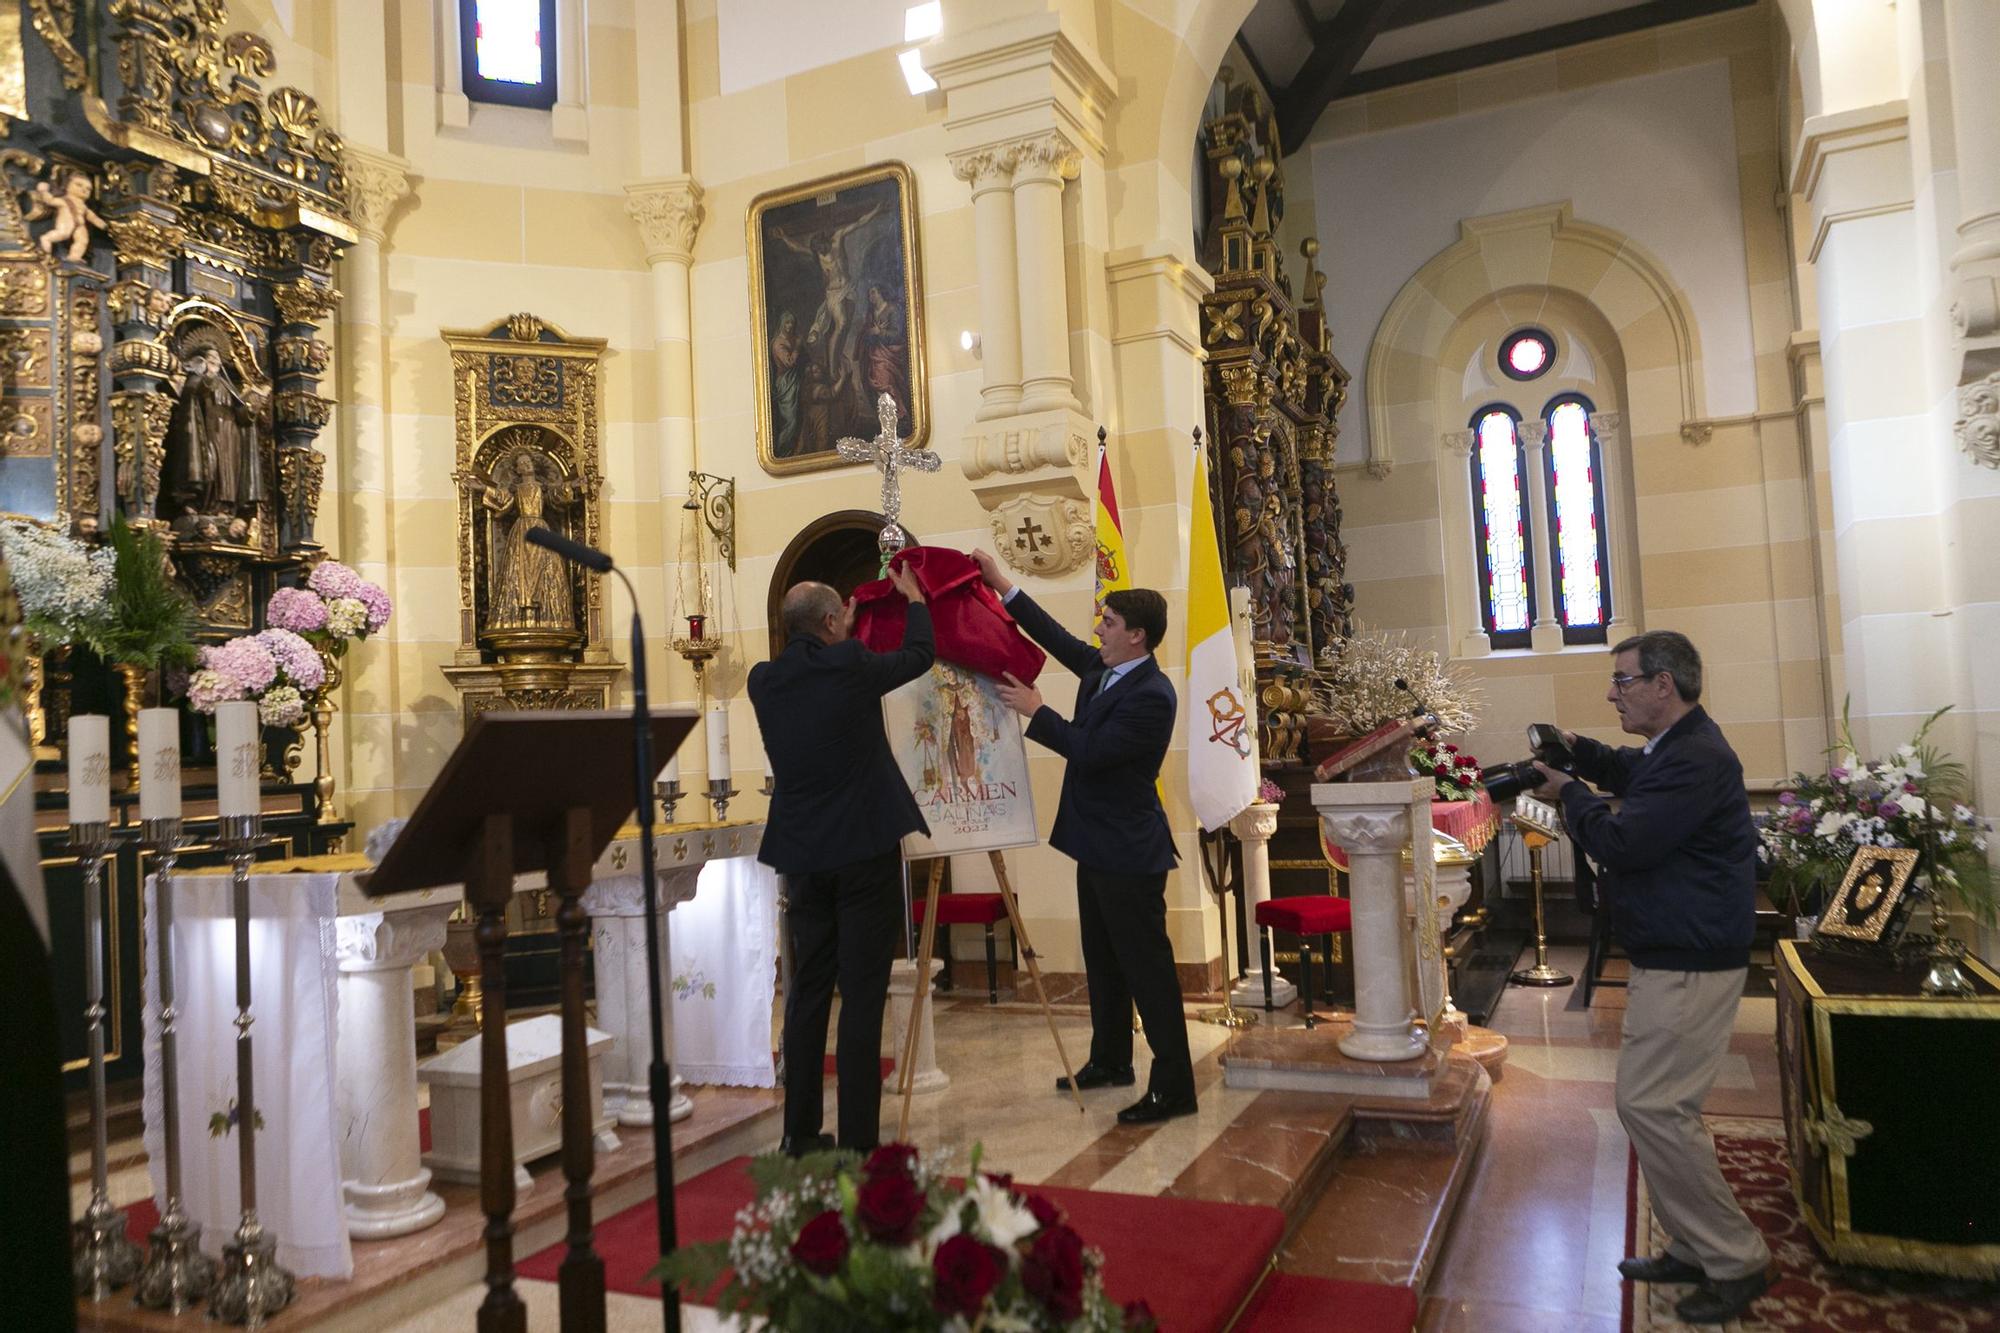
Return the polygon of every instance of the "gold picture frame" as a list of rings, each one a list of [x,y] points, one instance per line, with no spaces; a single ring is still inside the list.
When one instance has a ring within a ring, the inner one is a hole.
[[[924,448],[930,433],[915,178],[905,163],[889,162],[766,192],[751,201],[746,222],[756,401],[756,440],[760,465],[778,475],[856,464],[840,457],[833,446],[842,437],[869,439],[878,434],[876,397],[887,391],[898,405],[899,433],[910,448]]]
[[[1824,935],[1845,940],[1879,942],[1894,919],[1898,905],[1908,887],[1920,854],[1914,849],[1870,847],[1857,850],[1836,893],[1820,917],[1814,936]]]

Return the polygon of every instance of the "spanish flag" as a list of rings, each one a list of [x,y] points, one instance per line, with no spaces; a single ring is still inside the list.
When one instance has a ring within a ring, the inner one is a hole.
[[[1258,778],[1255,761],[1255,718],[1243,692],[1210,498],[1206,453],[1197,435],[1191,503],[1186,686],[1182,712],[1187,721],[1188,782],[1191,804],[1202,828],[1209,832],[1221,827],[1255,800]]]
[[[1096,557],[1095,598],[1100,607],[1107,592],[1131,588],[1130,572],[1108,458],[1108,449],[1100,433],[1100,462],[1095,517]]]

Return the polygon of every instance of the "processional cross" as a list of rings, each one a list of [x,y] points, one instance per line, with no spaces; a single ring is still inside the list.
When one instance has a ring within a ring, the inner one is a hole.
[[[879,434],[871,440],[845,438],[836,442],[837,453],[844,459],[871,462],[881,474],[882,511],[886,520],[877,541],[885,566],[888,558],[908,545],[908,535],[900,525],[901,498],[899,473],[902,468],[911,468],[921,472],[935,472],[942,463],[935,453],[903,446],[897,431],[898,414],[894,399],[886,392],[878,396]]]

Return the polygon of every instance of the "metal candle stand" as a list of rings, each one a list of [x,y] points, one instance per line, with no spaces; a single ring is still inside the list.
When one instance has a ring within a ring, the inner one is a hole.
[[[662,822],[670,825],[675,822],[677,805],[684,795],[681,782],[677,778],[655,782],[656,796],[662,807]]]
[[[711,778],[709,782],[708,798],[711,804],[714,820],[721,823],[726,817],[726,812],[729,801],[739,794],[729,778]]]
[[[155,884],[160,1049],[166,1192],[165,1208],[149,1237],[149,1252],[135,1289],[136,1304],[179,1315],[209,1292],[215,1278],[215,1263],[199,1250],[200,1228],[188,1219],[181,1200],[181,1187],[175,992],[172,943],[173,915],[172,881],[180,850],[188,843],[179,817],[143,819],[140,846],[158,856]]]
[[[137,1277],[145,1261],[141,1250],[126,1237],[123,1214],[109,1202],[106,1111],[102,918],[102,865],[115,840],[106,821],[71,824],[70,839],[81,869],[85,895],[86,978],[92,1142],[92,1194],[84,1215],[73,1226],[73,1270],[78,1294],[98,1302]]]
[[[276,1239],[257,1219],[255,1143],[257,1113],[254,1095],[249,932],[249,871],[257,848],[265,842],[261,832],[261,815],[222,815],[217,845],[228,854],[231,863],[236,975],[237,1126],[242,1217],[231,1241],[224,1246],[222,1263],[210,1301],[210,1318],[257,1327],[291,1302],[295,1288],[295,1277],[275,1261]]]

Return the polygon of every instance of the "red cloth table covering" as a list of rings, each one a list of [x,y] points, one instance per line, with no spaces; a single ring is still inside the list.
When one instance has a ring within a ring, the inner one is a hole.
[[[1458,840],[1471,852],[1478,853],[1499,829],[1500,811],[1482,790],[1472,800],[1451,802],[1433,801],[1431,807],[1433,828]],[[1322,827],[1321,838],[1322,852],[1330,863],[1343,871],[1349,869],[1346,855],[1341,848],[1327,840]]]
[[[968,555],[948,548],[910,547],[892,557],[892,567],[909,567],[929,602],[939,658],[996,679],[1009,672],[1024,683],[1034,683],[1047,657],[1017,626],[996,595],[980,578],[978,565]],[[856,635],[870,651],[889,652],[901,645],[908,605],[886,578],[856,588]]]
[[[1351,931],[1352,913],[1351,900],[1321,895],[1303,895],[1268,900],[1255,904],[1255,923],[1259,926],[1286,930],[1299,935],[1310,936]]]
[[[996,923],[1007,918],[1006,908],[1000,894],[996,893],[957,893],[941,895],[938,900],[938,921],[940,925]],[[926,917],[927,898],[917,898],[913,904],[913,918],[920,925]]]

